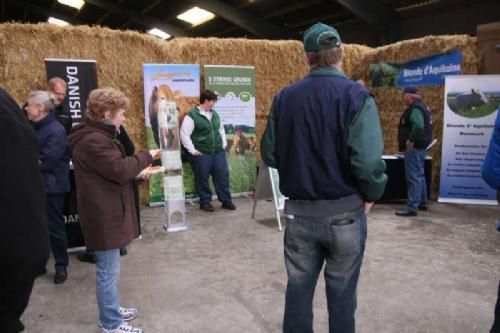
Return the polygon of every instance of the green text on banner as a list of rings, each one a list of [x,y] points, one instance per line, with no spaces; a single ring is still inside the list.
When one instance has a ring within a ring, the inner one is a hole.
[[[219,97],[214,109],[218,112],[225,129],[227,141],[226,151],[230,176],[230,187],[232,195],[246,194],[252,192],[256,178],[256,151],[255,112],[255,68],[251,66],[228,66],[204,65],[205,88],[214,91]]]

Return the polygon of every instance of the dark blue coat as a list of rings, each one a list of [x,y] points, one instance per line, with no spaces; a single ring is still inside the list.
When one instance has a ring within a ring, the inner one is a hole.
[[[69,152],[68,141],[65,129],[56,119],[54,115],[51,113],[37,123],[32,123],[36,133],[40,157],[40,168],[44,182],[44,188],[46,193],[64,193],[70,191],[69,176]]]

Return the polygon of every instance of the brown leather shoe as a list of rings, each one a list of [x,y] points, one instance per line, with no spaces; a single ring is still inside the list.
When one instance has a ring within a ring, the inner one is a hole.
[[[207,212],[214,212],[214,210],[213,206],[209,203],[205,204],[200,205],[200,209]]]
[[[221,207],[224,209],[231,210],[236,210],[236,206],[231,202],[224,202]]]
[[[399,216],[408,217],[413,216],[417,216],[417,212],[415,211],[411,211],[406,209],[404,210],[399,210],[395,212],[395,215]]]
[[[54,284],[61,284],[65,282],[67,278],[67,272],[65,268],[56,268],[56,270],[54,278]]]

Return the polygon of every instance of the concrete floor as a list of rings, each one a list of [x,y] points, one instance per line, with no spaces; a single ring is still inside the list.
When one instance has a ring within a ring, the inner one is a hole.
[[[282,233],[277,231],[272,202],[258,202],[257,221],[250,219],[253,200],[243,198],[235,200],[238,210],[230,212],[217,209],[215,213],[205,213],[192,206],[188,207],[188,231],[166,234],[162,227],[164,220],[163,208],[146,208],[142,210],[143,239],[135,241],[122,261],[120,288],[123,305],[138,307],[140,315],[133,323],[144,328],[146,332],[202,332],[207,333],[280,332],[286,282],[282,253]],[[440,204],[432,204],[430,212],[424,212],[415,218],[398,218],[392,212],[402,205],[378,204],[369,217],[369,237],[358,292],[357,333],[457,333],[488,332],[493,319],[493,312],[500,275],[500,233],[495,231],[494,221],[499,215],[499,207],[482,207]],[[68,282],[57,286],[52,283],[52,261],[47,274],[37,280],[29,306],[23,318],[28,333],[98,332],[94,265],[80,262],[71,254]],[[316,332],[328,332],[324,284],[320,279],[314,303]]]

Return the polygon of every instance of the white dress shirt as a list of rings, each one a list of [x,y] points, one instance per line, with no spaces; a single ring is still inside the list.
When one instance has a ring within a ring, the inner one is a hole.
[[[183,120],[180,131],[180,137],[182,145],[187,149],[190,154],[194,154],[199,153],[195,148],[193,143],[191,139],[191,134],[193,133],[195,125],[193,119],[187,115],[186,115]],[[219,130],[222,140],[223,149],[225,149],[227,145],[226,137],[224,127],[221,120]],[[211,122],[212,116],[212,111],[206,111],[198,105],[197,107],[199,110],[201,115],[205,117]]]

